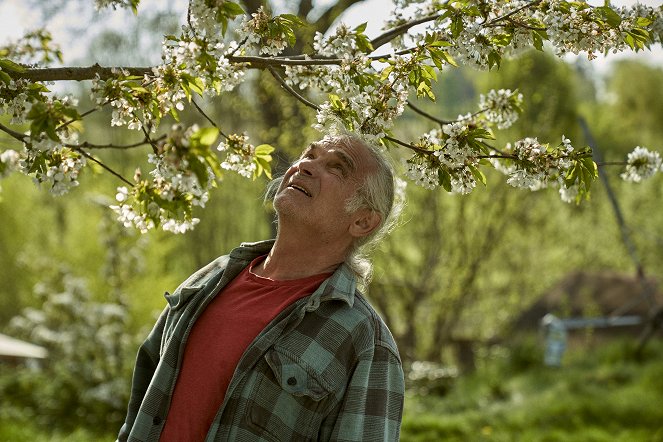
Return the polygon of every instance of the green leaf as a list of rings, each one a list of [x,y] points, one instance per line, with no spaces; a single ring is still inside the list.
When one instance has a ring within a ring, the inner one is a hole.
[[[636,26],[642,27],[646,27],[651,25],[653,22],[654,21],[647,17],[638,17],[636,20]]]
[[[268,179],[272,180],[271,167],[271,163],[268,161],[263,157],[256,157],[254,161],[255,161],[256,165],[259,166],[260,171],[259,173],[257,169],[257,176],[260,176],[260,172],[265,172],[264,173]]]
[[[472,129],[469,133],[469,136],[476,139],[485,139],[494,140],[495,136],[489,131],[485,129],[481,128],[474,128],[476,129]]]
[[[367,27],[367,22],[365,22],[361,24],[353,29],[354,32],[359,33],[364,33]]]
[[[452,190],[451,181],[451,177],[449,173],[445,170],[440,168],[439,170],[438,168],[438,179],[439,183],[447,192],[451,192]]]
[[[603,20],[605,20],[611,27],[616,28],[620,25],[622,21],[621,16],[617,13],[611,8],[607,6],[604,6],[595,8],[595,10]]]
[[[6,84],[8,84],[11,82],[12,78],[7,73],[0,70],[0,80]]]
[[[572,168],[567,171],[565,176],[564,179],[565,184],[567,188],[573,186],[577,180],[578,172],[579,167],[578,166],[576,162]]]
[[[463,30],[464,28],[463,24],[462,17],[461,15],[457,15],[453,17],[450,28],[452,33],[452,38],[457,38]]]
[[[198,140],[201,145],[206,146],[211,146],[215,142],[218,137],[219,133],[219,129],[215,127],[206,127],[199,130],[191,136],[192,140],[194,139]]]
[[[204,84],[201,78],[192,76],[187,74],[183,74],[182,79],[184,80],[182,85],[188,98],[190,99],[190,95],[187,93],[189,89],[193,91],[202,96],[204,91]]]
[[[416,92],[418,97],[427,96],[431,101],[435,101],[435,96],[433,92],[431,87],[425,82],[422,81],[417,87]]]
[[[536,50],[541,51],[543,51],[543,39],[540,34],[536,31],[532,31],[533,44]]]
[[[490,42],[494,45],[496,45],[502,47],[506,47],[512,41],[513,35],[514,34],[499,34],[490,38]]]
[[[481,170],[476,167],[472,166],[468,166],[468,167],[476,180],[481,183],[485,186],[487,185],[487,181],[485,176]]]
[[[501,55],[497,52],[493,50],[488,55],[488,59],[489,69],[492,69],[493,66],[497,66],[498,70],[501,64]]]
[[[222,178],[223,174],[223,170],[221,168],[217,157],[209,150],[206,155],[203,157],[205,161],[212,170],[217,178]]]
[[[243,9],[239,4],[228,1],[226,1],[220,6],[227,17],[232,18],[236,17],[236,16],[244,14],[244,10]]]
[[[262,157],[267,156],[272,153],[275,149],[271,145],[267,144],[262,144],[255,147],[255,155],[258,156]]]
[[[8,59],[0,59],[0,67],[1,69],[6,71],[22,73],[26,71],[26,68]]]
[[[205,163],[202,162],[199,157],[191,154],[188,158],[189,165],[191,169],[196,176],[201,186],[204,188],[206,187],[209,180],[209,177]]]
[[[387,79],[393,70],[395,66],[391,65],[383,69],[383,70],[380,76],[380,80],[383,81]]]
[[[279,18],[283,18],[287,21],[292,25],[299,26],[305,26],[306,24],[299,16],[292,14],[282,14],[277,17]]]

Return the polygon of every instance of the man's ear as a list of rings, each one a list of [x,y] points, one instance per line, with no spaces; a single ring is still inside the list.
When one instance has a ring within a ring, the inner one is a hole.
[[[367,208],[362,208],[355,212],[354,220],[350,226],[349,231],[353,237],[363,237],[368,235],[380,224],[381,218],[380,214]]]

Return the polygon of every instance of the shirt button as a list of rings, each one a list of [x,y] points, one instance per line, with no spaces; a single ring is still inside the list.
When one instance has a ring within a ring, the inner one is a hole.
[[[156,415],[153,419],[153,423],[154,425],[158,425],[160,424],[162,420],[161,417],[157,416]]]
[[[295,377],[291,377],[287,379],[287,384],[291,386],[293,386],[297,384],[297,379]]]

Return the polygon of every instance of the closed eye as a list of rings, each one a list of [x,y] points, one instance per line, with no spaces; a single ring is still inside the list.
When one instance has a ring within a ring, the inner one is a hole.
[[[331,169],[338,172],[339,173],[344,177],[347,175],[347,172],[344,166],[338,163],[334,163],[329,166],[330,168]]]

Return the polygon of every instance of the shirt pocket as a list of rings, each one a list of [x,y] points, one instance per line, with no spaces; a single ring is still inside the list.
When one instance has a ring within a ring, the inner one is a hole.
[[[285,349],[271,348],[258,366],[264,368],[258,371],[258,378],[251,396],[247,418],[252,427],[265,439],[277,441],[299,441],[316,440],[320,426],[330,406],[332,387],[305,361]]]

